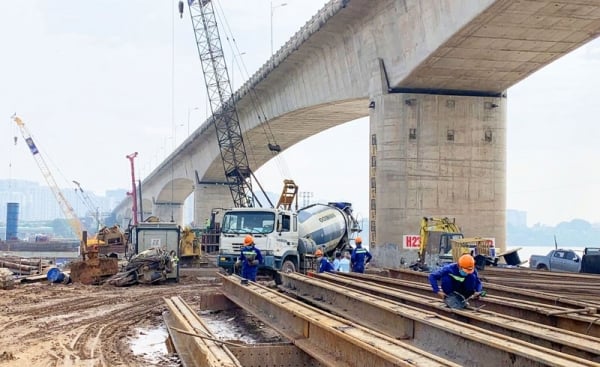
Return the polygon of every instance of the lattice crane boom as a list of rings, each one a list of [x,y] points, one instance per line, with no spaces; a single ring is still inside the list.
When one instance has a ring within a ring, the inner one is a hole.
[[[29,131],[22,120],[22,119],[13,114],[12,118],[19,128],[21,133],[39,168],[44,178],[54,195],[65,217],[73,232],[79,240],[82,240],[83,228],[82,224],[75,212],[56,182],[52,174],[38,148],[34,142]]]
[[[75,190],[80,196],[80,197],[88,209],[88,210],[94,218],[97,226],[96,231],[100,229],[102,225],[100,216],[99,207],[92,199],[87,192],[83,190],[80,183],[74,180],[72,181],[76,186]]]
[[[227,69],[213,5],[210,0],[188,0],[188,5],[208,95],[214,124],[226,179],[231,192],[235,207],[252,207],[255,197],[252,188],[251,177],[254,177],[249,165],[236,107],[232,97],[232,90]],[[183,3],[179,2],[179,13],[183,13]]]

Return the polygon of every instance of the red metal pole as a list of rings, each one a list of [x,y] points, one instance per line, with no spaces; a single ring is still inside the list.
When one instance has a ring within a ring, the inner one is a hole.
[[[133,222],[134,226],[138,224],[137,201],[137,193],[135,180],[134,159],[138,156],[138,151],[126,156],[126,158],[130,160],[131,172],[132,187],[132,191],[127,193],[127,194],[132,196],[133,205],[132,206]]]

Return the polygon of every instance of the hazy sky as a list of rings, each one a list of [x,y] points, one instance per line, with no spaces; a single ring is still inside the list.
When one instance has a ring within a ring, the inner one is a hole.
[[[143,178],[178,144],[207,117],[206,93],[189,14],[179,19],[176,0],[106,0],[98,1],[50,0],[1,0],[0,5],[0,43],[3,47],[0,78],[0,178],[24,179],[43,182],[43,178],[10,117],[15,112],[22,117],[60,185],[72,188],[71,180],[78,180],[84,189],[101,194],[107,189],[130,188],[130,172],[126,155],[137,150],[136,174]],[[508,91],[508,208],[528,211],[528,224],[542,223],[551,225],[576,218],[600,222],[600,138],[600,38],[539,71]],[[268,191],[280,192],[282,179],[289,173],[303,191],[314,192],[314,199],[351,201],[363,216],[368,216],[368,119],[360,119],[315,136],[285,151],[278,163],[271,162],[257,172],[259,179]],[[215,6],[222,20],[219,26],[232,80],[236,88],[267,60],[271,51],[271,5],[273,9],[273,41],[276,50],[325,4],[325,0],[287,0],[284,7],[281,2],[222,0]],[[322,148],[331,138],[342,141],[345,148],[330,156],[322,154]]]

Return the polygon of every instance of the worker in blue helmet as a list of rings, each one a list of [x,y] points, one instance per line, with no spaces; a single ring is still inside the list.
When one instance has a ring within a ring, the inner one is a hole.
[[[256,281],[257,274],[259,265],[263,262],[263,258],[261,253],[259,249],[255,247],[254,239],[251,235],[247,235],[244,239],[244,245],[241,249],[241,253],[239,259],[241,263],[242,269],[242,277],[252,281]]]
[[[372,256],[368,250],[362,247],[362,241],[361,237],[357,237],[355,240],[356,247],[352,250],[351,257],[351,262],[352,272],[364,273],[365,267],[371,260]]]

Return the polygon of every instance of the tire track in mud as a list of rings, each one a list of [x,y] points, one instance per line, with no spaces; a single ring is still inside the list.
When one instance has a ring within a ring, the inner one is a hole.
[[[162,313],[166,308],[163,298],[179,295],[193,303],[200,298],[196,296],[212,288],[197,284],[169,284],[167,285],[141,286],[126,288],[87,287],[77,286],[62,292],[60,288],[37,288],[33,298],[26,287],[16,290],[12,297],[24,302],[12,303],[0,300],[0,310],[5,310],[2,320],[3,333],[0,337],[0,345],[10,340],[9,335],[18,339],[20,347],[15,346],[15,354],[35,354],[38,360],[42,352],[46,363],[35,365],[68,367],[82,365],[98,367],[121,366],[149,366],[143,357],[134,355],[130,345],[130,339],[136,336],[135,329],[139,327],[156,327],[162,324]],[[35,343],[49,345],[46,351],[35,351]],[[13,366],[23,365],[19,363]]]

